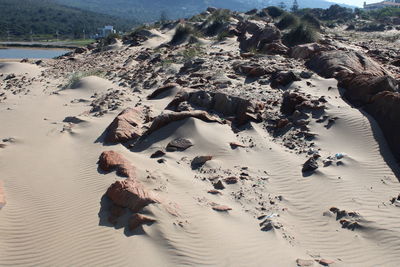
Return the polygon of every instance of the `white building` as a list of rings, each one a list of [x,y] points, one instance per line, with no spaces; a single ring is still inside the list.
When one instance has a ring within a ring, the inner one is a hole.
[[[99,28],[98,30],[98,34],[96,36],[99,38],[104,38],[110,35],[111,34],[117,33],[116,32],[116,31],[113,26],[108,25],[103,28]]]

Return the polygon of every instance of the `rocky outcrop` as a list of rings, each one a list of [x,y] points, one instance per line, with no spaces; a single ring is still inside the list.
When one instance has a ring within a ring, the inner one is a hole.
[[[124,180],[119,180],[112,184],[108,189],[106,193],[107,197],[115,204],[125,208],[129,208],[133,212],[138,212],[147,205],[155,203],[159,203],[159,201],[153,192],[145,189],[142,184],[137,181],[133,179],[128,179]]]
[[[308,59],[312,57],[319,52],[323,51],[332,50],[332,48],[327,46],[322,45],[317,43],[311,43],[307,44],[304,44],[295,46],[291,48],[289,53],[292,58],[301,59]]]
[[[350,51],[342,51],[339,50],[335,51],[329,51],[323,52],[318,54],[313,57],[306,63],[307,67],[314,71],[320,75],[327,78],[337,78],[340,80],[341,75],[354,74],[362,74],[360,73],[368,74],[374,76],[383,76],[387,74],[387,71],[376,62],[370,58],[358,52]]]
[[[288,91],[284,93],[283,98],[282,104],[280,110],[282,113],[289,116],[293,114],[296,110],[301,111],[306,109],[313,110],[323,110],[325,105],[318,100],[312,100],[301,94],[296,92],[295,92]]]
[[[217,93],[205,91],[181,91],[167,107],[167,109],[178,111],[188,108],[188,106],[193,106],[193,108],[200,108],[205,109],[210,112],[219,114],[238,125],[242,125],[250,121],[254,121],[258,122],[262,120],[262,112],[265,107],[263,103],[248,100],[238,97],[232,96],[222,93]]]
[[[331,51],[321,53],[313,57],[307,64],[308,67],[325,77],[332,78],[336,78],[339,82],[339,86],[345,89],[345,96],[353,105],[365,107],[368,113],[372,115],[380,126],[389,144],[392,151],[398,159],[400,156],[400,142],[398,138],[400,131],[400,108],[399,110],[400,100],[397,82],[385,69],[372,59],[358,52]]]
[[[365,104],[370,102],[372,97],[378,93],[385,91],[394,92],[397,87],[397,83],[395,79],[388,75],[375,77],[368,74],[362,73],[364,74],[350,74],[343,77],[339,83],[339,87],[346,88],[345,96],[348,100],[354,104]]]
[[[400,133],[400,92],[386,92],[388,91],[379,93],[372,97],[370,103],[366,105],[366,109],[376,120],[380,126],[396,158],[400,158],[400,143],[399,139]]]
[[[252,49],[263,50],[264,46],[280,40],[282,36],[280,31],[274,24],[270,24],[260,20],[248,20],[239,23],[237,28],[240,33],[238,38],[239,44],[240,49],[244,51],[248,51]]]
[[[120,154],[114,151],[105,151],[100,156],[98,164],[100,169],[105,172],[110,172],[115,170],[117,174],[123,177],[126,177],[134,179],[136,178],[136,170],[134,166]]]
[[[111,200],[112,204],[109,211],[110,212],[109,221],[114,224],[116,224],[119,217],[125,213],[125,208],[129,209],[133,212],[138,212],[146,206],[155,203],[161,203],[154,192],[145,188],[137,179],[136,172],[136,168],[120,154],[114,151],[106,151],[101,154],[98,165],[101,170],[108,172],[116,170],[117,174],[128,178],[124,180],[118,180],[109,187],[105,195]],[[145,216],[133,215],[132,219],[129,224],[130,229],[134,229],[141,224],[149,222]]]
[[[130,140],[134,140],[138,138],[142,135],[142,124],[143,118],[142,110],[137,108],[127,108],[118,115],[108,127],[106,131],[105,141],[109,143],[116,143],[125,142]]]
[[[169,124],[173,122],[178,121],[189,118],[196,118],[202,120],[206,122],[214,122],[223,123],[217,118],[212,116],[208,113],[204,111],[184,111],[180,112],[174,112],[164,113],[156,117],[153,121],[150,127],[145,133],[146,136]]]

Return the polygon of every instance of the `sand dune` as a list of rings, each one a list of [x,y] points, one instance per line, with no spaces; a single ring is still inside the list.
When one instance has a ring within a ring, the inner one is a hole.
[[[122,145],[103,143],[107,127],[121,111],[128,107],[139,107],[147,111],[143,117],[143,130],[148,129],[156,115],[171,112],[165,109],[180,90],[179,85],[148,100],[149,95],[162,86],[176,80],[174,74],[163,71],[162,66],[134,59],[137,64],[126,64],[127,59],[135,58],[146,49],[152,49],[171,38],[171,32],[156,31],[157,36],[138,47],[128,47],[120,43],[109,51],[79,55],[79,60],[47,60],[43,68],[27,63],[4,63],[0,69],[1,73],[16,73],[18,79],[27,72],[33,79],[26,94],[10,94],[0,105],[0,172],[0,204],[4,190],[7,202],[0,211],[0,266],[296,266],[296,259],[309,260],[317,267],[320,259],[333,260],[332,266],[397,266],[400,261],[400,210],[389,201],[400,192],[398,176],[400,170],[375,119],[344,101],[335,79],[325,79],[317,75],[291,83],[287,87],[275,89],[234,73],[228,54],[237,52],[237,44],[231,39],[224,43],[206,44],[211,52],[226,53],[205,69],[204,85],[183,83],[196,75],[180,74],[182,87],[190,87],[194,90],[210,90],[270,103],[261,122],[246,113],[252,120],[239,127],[229,115],[210,111],[210,115],[217,116],[225,123],[208,122],[192,117],[172,122],[158,130]],[[107,188],[116,181],[124,179],[113,172],[105,173],[96,167],[101,152],[115,150],[137,168],[137,179],[146,189],[156,193],[162,201],[148,205],[139,212],[156,220],[154,224],[141,226],[131,231],[127,225],[132,211],[126,210],[114,226],[109,219],[112,203],[105,195]],[[314,106],[307,113],[307,128],[273,127],[268,122],[275,119],[285,93],[291,91],[315,100],[325,98],[324,110]],[[84,77],[71,88],[61,89],[68,80],[68,69],[87,71],[111,57],[101,68],[110,72],[103,77]],[[317,152],[320,156],[319,167],[314,173],[302,173],[303,163]],[[179,138],[187,139],[193,145],[182,151],[167,152],[168,143]],[[264,64],[273,60],[275,65],[288,64],[283,56],[269,56],[259,60]],[[212,156],[200,168],[194,168],[192,160],[199,156]],[[191,110],[189,100],[179,104],[179,108]],[[219,65],[225,64],[226,74],[216,73]],[[150,157],[159,150],[167,153],[159,158]],[[292,138],[307,133],[315,139]],[[296,60],[294,68],[305,72],[304,67]],[[225,205],[230,211],[216,211]],[[217,188],[218,180],[226,189]],[[203,55],[207,62],[214,57]],[[227,79],[229,86],[221,86]],[[42,69],[45,74],[39,79]],[[158,71],[154,75],[149,70]]]

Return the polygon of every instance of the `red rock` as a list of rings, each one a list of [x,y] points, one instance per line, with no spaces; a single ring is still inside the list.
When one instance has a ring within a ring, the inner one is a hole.
[[[159,203],[159,201],[153,192],[146,190],[143,185],[136,181],[132,179],[128,179],[121,181],[122,180],[117,181],[110,186],[107,191],[106,194],[111,200],[114,204],[119,206],[129,208],[131,211],[136,212],[140,211],[141,209],[150,204]]]
[[[4,182],[0,181],[0,209],[4,207],[6,203],[6,201],[4,189],[3,183]]]
[[[230,142],[229,144],[233,150],[234,149],[235,149],[239,147],[243,148],[247,147],[245,145],[235,142]]]
[[[131,231],[135,230],[138,227],[144,224],[151,224],[155,222],[156,220],[144,215],[138,214],[137,213],[132,215],[129,221],[129,227]]]
[[[114,151],[106,151],[101,154],[101,155],[98,162],[99,166],[100,169],[106,172],[112,172],[110,171],[116,170],[117,175],[119,175],[124,177],[128,177],[133,179],[136,178],[136,168],[120,154]]]
[[[209,190],[208,193],[211,194],[215,195],[222,194],[221,192],[215,189],[211,189],[213,190]]]
[[[301,267],[313,266],[314,264],[314,260],[307,260],[301,259],[297,259],[296,262],[297,265]]]
[[[330,264],[334,264],[335,262],[335,261],[327,259],[320,259],[315,261],[319,262],[318,263],[324,266],[329,266]]]
[[[213,210],[221,212],[226,212],[230,210],[231,210],[233,209],[229,207],[224,205],[216,205],[212,207]]]
[[[143,133],[141,128],[143,119],[142,118],[143,115],[141,110],[137,108],[128,108],[121,112],[107,128],[106,133],[105,141],[110,143],[114,143],[125,142],[130,140],[134,140],[140,137]]]

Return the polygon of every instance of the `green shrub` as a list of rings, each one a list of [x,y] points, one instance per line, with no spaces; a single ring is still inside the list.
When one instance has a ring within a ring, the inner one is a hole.
[[[227,31],[222,31],[218,34],[217,39],[219,41],[224,41],[226,38],[231,37],[233,36]]]
[[[284,42],[289,46],[293,46],[301,44],[310,43],[316,42],[318,39],[318,33],[311,25],[304,23],[300,23],[297,27],[293,28],[290,32],[285,35],[284,36]]]
[[[78,71],[79,72],[74,72],[69,76],[68,81],[63,87],[64,89],[71,88],[76,88],[80,80],[85,77],[92,76],[96,76],[103,77],[104,75],[104,73],[102,71],[98,70],[93,70],[91,71],[86,71],[82,72]]]
[[[321,30],[321,23],[314,15],[310,14],[305,14],[305,15],[301,17],[301,21],[306,23],[315,28],[313,29]]]
[[[177,44],[186,41],[190,36],[194,36],[198,37],[201,35],[193,26],[186,24],[181,24],[177,26],[175,33],[171,41],[169,42],[172,44]]]
[[[287,14],[283,15],[279,22],[275,25],[281,30],[283,30],[289,28],[295,27],[299,24],[299,20],[298,17],[290,13],[285,13]]]
[[[286,12],[282,9],[274,6],[270,6],[270,7],[265,8],[265,10],[268,14],[270,16],[273,18],[277,18],[284,14]]]

